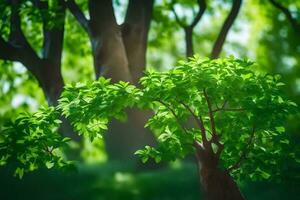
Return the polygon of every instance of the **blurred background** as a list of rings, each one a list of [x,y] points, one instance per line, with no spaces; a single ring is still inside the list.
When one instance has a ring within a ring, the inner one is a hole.
[[[145,67],[161,71],[167,70],[175,66],[177,61],[195,53],[202,57],[225,57],[231,55],[240,58],[249,58],[257,63],[256,67],[258,71],[274,74],[280,74],[285,84],[284,91],[286,96],[300,105],[300,0],[207,0],[203,14],[195,21],[204,5],[195,0],[155,0],[153,7],[152,16],[148,36]],[[163,168],[151,170],[139,170],[123,162],[109,162],[105,144],[102,140],[97,139],[92,143],[87,139],[83,138],[81,144],[73,142],[71,147],[80,151],[76,164],[77,169],[71,172],[66,172],[41,169],[37,172],[25,175],[21,181],[10,173],[9,167],[2,167],[0,171],[1,175],[0,186],[1,199],[159,199],[201,199],[200,185],[197,176],[197,170],[192,160],[176,161],[172,163],[165,163]],[[11,30],[11,18],[13,10],[7,0],[0,0],[0,32],[1,36],[0,47],[0,126],[8,120],[16,118],[20,112],[34,112],[41,106],[49,104],[35,75],[24,64],[5,58],[4,54],[6,50],[3,41],[9,39]],[[95,80],[93,56],[89,35],[71,12],[73,4],[68,4],[65,14],[63,47],[61,62],[61,72],[65,84],[89,81]],[[300,197],[299,182],[290,178],[283,181],[240,181],[239,183],[247,199],[296,199]],[[22,0],[20,4],[20,10],[21,27],[27,40],[38,56],[43,56],[43,21],[34,6],[36,1]],[[290,117],[286,125],[286,130],[296,145],[300,145],[300,113]],[[113,8],[117,24],[122,25],[125,19],[128,5],[128,0],[113,0]],[[76,0],[77,5],[84,15],[89,16],[88,1],[82,0]],[[189,40],[186,27],[192,27],[192,40]],[[55,8],[56,0],[46,1]],[[217,40],[222,44],[216,48]],[[186,44],[192,41],[192,48]],[[290,167],[286,162],[286,171]],[[213,50],[220,51],[214,55]]]

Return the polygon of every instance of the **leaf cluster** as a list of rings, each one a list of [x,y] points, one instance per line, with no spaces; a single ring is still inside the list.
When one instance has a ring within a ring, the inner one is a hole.
[[[70,138],[63,138],[56,132],[61,122],[62,121],[58,120],[59,116],[58,112],[52,107],[39,109],[39,111],[33,114],[22,114],[14,121],[7,124],[1,129],[0,142],[0,166],[9,163],[15,168],[15,174],[21,178],[25,172],[34,171],[40,167],[55,168],[62,168],[67,167],[70,163],[64,160],[60,148],[66,145]]]
[[[157,162],[174,160],[196,152],[195,143],[205,148],[212,148],[214,154],[219,160],[219,167],[229,169],[235,169],[234,173],[237,177],[248,176],[253,179],[270,178],[271,174],[280,177],[280,163],[283,158],[288,159],[296,165],[299,160],[299,151],[288,144],[292,141],[286,135],[284,127],[285,119],[292,113],[297,111],[297,105],[285,98],[281,91],[283,84],[280,80],[280,75],[260,74],[253,70],[254,63],[248,60],[236,59],[232,57],[221,59],[201,59],[196,56],[187,61],[180,61],[177,66],[166,72],[147,71],[140,81],[140,88],[125,82],[111,83],[109,79],[101,78],[95,82],[67,85],[59,101],[58,107],[28,116],[20,118],[5,131],[5,145],[1,148],[18,154],[34,149],[29,153],[24,153],[30,157],[24,161],[35,159],[47,162],[53,158],[60,160],[59,157],[49,157],[47,151],[43,150],[43,142],[47,147],[58,148],[65,142],[54,133],[59,123],[54,116],[59,112],[71,122],[76,131],[87,136],[92,140],[96,137],[101,138],[108,128],[108,123],[114,118],[122,121],[126,120],[126,110],[134,107],[153,110],[153,115],[145,125],[156,135],[158,143],[155,147],[147,146],[135,153],[145,162],[152,158]],[[21,141],[29,141],[29,143],[19,143],[21,133]],[[19,155],[18,160],[22,163],[23,161]],[[6,156],[1,159],[5,162]],[[18,139],[13,139],[15,134]],[[9,157],[12,153],[5,154]],[[19,145],[23,148],[19,151]],[[34,151],[42,153],[41,155]]]

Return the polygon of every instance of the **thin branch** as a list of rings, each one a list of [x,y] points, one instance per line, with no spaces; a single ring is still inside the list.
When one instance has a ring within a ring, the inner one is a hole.
[[[66,3],[67,8],[68,8],[76,19],[84,29],[87,33],[90,33],[89,21],[84,14],[75,1],[76,0],[67,0]]]
[[[278,2],[274,0],[269,0],[272,5],[278,9],[285,15],[287,19],[291,24],[295,32],[300,34],[300,23],[298,23],[296,19],[292,16],[291,11]]]
[[[171,10],[173,13],[175,17],[176,22],[184,29],[185,34],[186,52],[186,57],[192,57],[194,53],[193,42],[193,30],[202,17],[205,11],[207,6],[206,4],[206,0],[197,0],[198,10],[197,14],[196,15],[192,21],[191,24],[185,24],[179,17],[176,12],[174,7],[175,1],[173,0],[171,3]]]
[[[205,129],[203,121],[201,116],[200,115],[198,119],[198,117],[194,112],[189,106],[182,102],[181,103],[192,115],[201,131],[201,134],[204,146],[205,146],[205,148],[211,149],[211,146],[209,142],[208,141],[206,133],[206,129]]]
[[[217,134],[216,129],[215,122],[213,114],[211,102],[208,95],[205,88],[204,90],[203,88],[203,93],[207,103],[209,114],[210,121],[212,134],[214,137],[214,135],[216,136]]]
[[[201,19],[206,9],[207,5],[206,6],[206,1],[204,0],[197,0],[197,2],[199,9],[197,14],[192,22],[189,26],[193,28],[194,28]]]
[[[173,115],[175,118],[178,124],[187,135],[188,133],[186,129],[181,123],[179,119],[174,110],[167,105],[167,104],[160,100],[154,100],[160,103],[165,106],[168,110],[170,110]]]
[[[165,106],[168,110],[170,110],[173,115],[175,118],[180,127],[181,127],[186,134],[189,134],[186,129],[181,123],[179,119],[174,110],[167,105],[167,104],[160,100],[154,100],[160,103]],[[204,148],[202,144],[196,140],[193,141],[193,146],[197,149],[200,154],[203,155],[204,151]]]
[[[221,109],[224,109],[228,102],[226,99],[221,107]],[[218,110],[218,106],[216,104],[216,106]]]
[[[49,46],[48,44],[49,42],[49,31],[47,27],[48,25],[49,16],[47,15],[48,9],[48,2],[39,0],[35,0],[34,3],[34,5],[38,8],[42,19],[43,27],[43,58],[45,58],[47,57],[46,53],[47,54]]]
[[[217,158],[219,158],[224,148],[224,146],[221,142],[220,144],[220,140],[219,136],[216,131],[216,128],[214,116],[212,108],[212,105],[208,95],[206,89],[203,89],[203,93],[206,101],[207,103],[209,114],[210,121],[212,134],[212,139],[211,137],[210,143],[213,143],[217,145],[218,147],[218,149],[215,155],[216,155]],[[222,108],[226,106],[227,101],[226,100],[222,106]]]
[[[171,6],[171,10],[175,17],[176,22],[183,28],[186,28],[188,26],[184,23],[183,23],[177,14],[174,7],[174,1],[172,1]]]
[[[3,59],[11,61],[18,61],[22,63],[25,67],[35,75],[39,74],[39,70],[40,69],[36,68],[35,62],[36,64],[40,59],[25,37],[21,27],[20,8],[21,4],[20,0],[11,0],[10,3],[11,10],[10,19],[10,32],[8,41],[7,41],[2,37],[0,35],[0,43],[1,49],[0,54],[0,58]]]
[[[227,170],[229,172],[236,169],[240,167],[241,163],[247,158],[247,154],[249,153],[250,147],[253,141],[255,133],[255,125],[252,126],[252,131],[247,143],[244,149],[241,154],[240,158],[238,159],[236,163],[229,167]]]
[[[218,58],[220,54],[224,43],[226,39],[228,33],[233,24],[236,19],[240,9],[242,2],[242,0],[233,0],[232,8],[231,8],[230,12],[225,21],[217,38],[217,39],[214,44],[212,52],[210,57],[214,59],[214,58]]]
[[[191,23],[192,24],[187,25],[183,22],[181,20],[176,12],[174,7],[175,1],[173,0],[171,4],[171,10],[173,13],[175,17],[176,22],[183,28],[185,29],[188,28],[193,29],[195,27],[202,17],[205,11],[207,6],[206,4],[206,0],[197,0],[197,4],[199,9],[196,15]]]

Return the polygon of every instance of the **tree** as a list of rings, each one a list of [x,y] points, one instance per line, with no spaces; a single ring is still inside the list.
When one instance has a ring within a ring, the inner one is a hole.
[[[120,27],[116,22],[112,5],[112,1],[107,0],[103,1],[97,1],[93,0],[89,1],[89,9],[90,19],[87,20],[80,9],[74,1],[69,1],[57,0],[51,8],[49,1],[25,1],[13,0],[8,3],[1,3],[5,6],[8,4],[11,8],[9,31],[8,39],[0,38],[2,48],[0,58],[11,61],[17,61],[22,63],[37,79],[44,92],[49,105],[56,105],[58,99],[61,94],[64,84],[61,72],[61,59],[63,40],[65,11],[66,5],[87,32],[91,42],[96,77],[102,76],[111,77],[114,81],[123,80],[136,82],[145,67],[145,58],[147,38],[151,17],[153,1],[129,1],[128,10],[124,24]],[[130,142],[120,130],[126,130],[131,125],[126,126],[118,124],[112,127],[119,127],[112,132],[119,132],[118,135],[112,134],[107,140],[108,153],[112,159],[128,159],[128,157],[133,151],[132,147],[143,144],[143,140],[150,142],[152,139],[149,134],[144,133],[139,127],[138,123],[135,123],[136,127],[127,132],[133,133]],[[27,40],[22,30],[20,14],[22,7],[29,3],[31,10],[39,9],[38,17],[42,17],[43,31],[43,54],[41,59]],[[143,118],[143,114],[132,110],[130,113],[131,122],[137,118]],[[71,132],[67,128],[65,132]],[[8,12],[4,6],[3,10]],[[67,137],[71,134],[65,134]]]
[[[122,81],[112,84],[109,79],[101,78],[93,83],[70,85],[66,87],[56,109],[50,108],[26,117],[21,117],[4,130],[5,138],[1,144],[2,165],[13,159],[17,164],[16,174],[22,173],[31,170],[30,166],[64,167],[67,163],[61,161],[58,151],[60,145],[64,144],[66,139],[58,138],[58,134],[53,133],[58,125],[57,114],[60,112],[71,121],[77,131],[87,136],[92,140],[96,137],[101,137],[107,129],[107,124],[114,118],[121,120],[126,119],[126,109],[130,107],[137,107],[141,109],[151,109],[154,113],[145,126],[151,129],[158,139],[157,147],[149,146],[135,152],[145,162],[152,158],[157,162],[174,160],[190,154],[195,155],[199,171],[199,177],[208,199],[244,199],[237,185],[232,176],[239,178],[266,179],[280,177],[280,159],[284,157],[298,163],[299,149],[289,146],[289,140],[283,127],[286,117],[296,110],[297,105],[282,96],[280,88],[283,84],[278,75],[259,74],[253,71],[253,63],[247,60],[242,60],[231,58],[210,60],[194,57],[187,62],[181,61],[178,66],[167,72],[148,71],[144,77],[140,79],[141,89]],[[46,138],[40,132],[54,136]],[[187,123],[192,117],[194,124]],[[9,137],[12,133],[16,133],[14,138]],[[51,119],[50,123],[46,123],[46,118]],[[39,155],[33,152],[44,152]]]
[[[92,0],[88,1],[88,7],[84,6],[83,2],[76,3],[74,0],[37,1],[29,0],[4,0],[1,3],[2,21],[0,43],[1,50],[0,54],[0,58],[7,61],[18,62],[22,63],[32,75],[36,78],[44,93],[49,105],[56,105],[65,82],[61,72],[62,66],[62,57],[64,37],[68,39],[69,35],[64,35],[66,10],[69,10],[86,33],[90,41],[96,79],[101,76],[110,78],[114,81],[130,81],[136,85],[144,70],[146,63],[146,52],[148,44],[147,41],[154,4],[154,0],[129,0],[124,22],[120,25],[116,23],[115,12],[111,0],[100,1]],[[134,149],[144,143],[154,142],[152,137],[143,131],[142,124],[145,122],[146,114],[134,110],[129,112],[129,123],[125,125],[114,122],[111,125],[110,132],[115,132],[106,139],[106,146],[110,158],[115,159],[119,159],[128,158]],[[206,0],[191,2],[178,2],[183,5],[186,4],[193,6],[198,6],[199,11],[195,16],[191,24],[183,26],[186,34],[187,56],[192,56],[194,51],[192,38],[194,28],[201,19],[206,7]],[[229,14],[230,22],[225,22],[220,34],[216,42],[218,52],[213,56],[218,57],[229,29],[234,21],[237,15],[241,1],[234,1],[231,13]],[[27,27],[25,24],[25,19],[30,19],[32,24],[37,27],[34,33],[39,34],[38,30],[42,25],[42,48],[35,44],[41,41],[32,41],[27,32]],[[64,121],[63,126],[65,136],[77,137],[69,128],[68,123]],[[174,9],[173,11],[179,24],[182,20],[178,18]],[[168,5],[173,5],[176,1],[167,2]],[[90,17],[84,16],[87,11]],[[127,136],[130,131],[132,137]],[[128,130],[127,133],[119,130]],[[133,140],[137,140],[133,146]],[[38,53],[42,50],[42,54]]]
[[[1,2],[3,15],[10,11],[9,22],[10,20],[9,29],[9,33],[0,36],[0,41],[1,51],[0,58],[9,61],[20,62],[26,67],[28,71],[32,73],[39,83],[45,95],[49,105],[55,105],[62,91],[64,83],[60,70],[61,70],[61,60],[63,44],[65,9],[63,1],[61,0],[56,1],[56,4],[49,7],[48,3],[44,1],[35,1],[34,6],[39,12],[37,16],[42,18],[43,34],[43,41],[42,56],[39,56],[25,36],[22,30],[22,23],[20,13],[21,9],[24,5],[21,0],[12,0],[7,3],[5,1]],[[10,10],[6,9],[9,5]]]

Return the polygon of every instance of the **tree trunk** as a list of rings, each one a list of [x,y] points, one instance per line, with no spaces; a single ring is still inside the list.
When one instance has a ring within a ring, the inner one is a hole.
[[[39,66],[35,66],[41,69],[37,77],[39,83],[41,87],[46,98],[47,102],[49,106],[56,106],[58,102],[58,100],[63,90],[64,84],[63,78],[61,72],[60,66],[60,62],[54,63],[56,62],[52,62],[49,60],[44,59],[39,62]],[[80,141],[80,136],[75,132],[74,131],[69,121],[63,117],[61,118],[62,122],[62,123],[59,130],[63,137],[68,137],[78,142]]]
[[[222,170],[217,168],[216,164],[208,164],[206,159],[206,163],[205,161],[199,161],[198,163],[200,179],[203,189],[205,193],[205,198],[208,200],[244,200],[244,198],[239,189],[236,183],[227,171]]]
[[[137,83],[145,67],[146,41],[149,23],[144,31],[139,24],[134,23],[131,30],[127,30],[125,39],[123,30],[124,26],[120,26],[116,23],[111,0],[105,0],[101,1],[97,0],[90,0],[89,4],[90,22],[89,20],[90,33],[89,33],[92,49],[96,78],[103,76],[107,78],[111,78],[112,82],[123,81],[127,81],[133,83]],[[154,137],[143,128],[148,115],[132,108],[127,111],[128,119],[126,123],[124,123],[114,120],[110,123],[109,129],[107,133],[104,137],[107,152],[109,160],[128,161],[134,162],[138,160],[134,155],[134,153],[137,149],[141,148],[147,144],[154,144]],[[154,1],[133,0],[135,1],[130,1],[130,4],[134,3],[140,6],[140,2],[149,3]],[[131,17],[127,17],[130,23],[134,22]]]
[[[184,29],[185,33],[186,49],[186,57],[188,58],[193,56],[194,54],[193,39],[193,29],[189,27],[187,27]]]
[[[153,8],[154,0],[130,0],[126,14],[125,21],[122,27],[122,36],[128,60],[128,65],[130,72],[132,76],[133,83],[137,85],[139,80],[143,74],[146,64],[147,39],[151,21]]]

